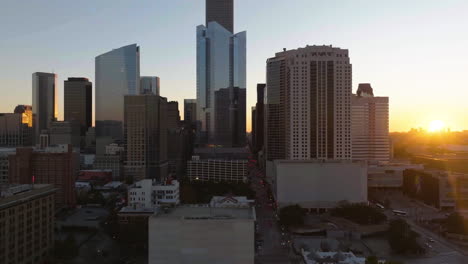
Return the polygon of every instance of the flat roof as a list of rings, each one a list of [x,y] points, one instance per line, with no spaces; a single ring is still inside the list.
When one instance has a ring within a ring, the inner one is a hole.
[[[12,195],[0,198],[0,209],[11,207],[25,202],[29,200],[36,199],[43,196],[48,194],[55,193],[57,189],[53,185],[49,184],[35,184],[31,185],[31,189],[26,190]],[[12,187],[16,187],[20,185],[16,184],[14,185],[9,185]]]
[[[255,213],[253,208],[238,208],[210,207],[207,205],[183,205],[175,208],[171,208],[166,212],[162,212],[159,214],[151,216],[151,218],[161,218],[191,220],[230,220],[234,219],[255,220]]]

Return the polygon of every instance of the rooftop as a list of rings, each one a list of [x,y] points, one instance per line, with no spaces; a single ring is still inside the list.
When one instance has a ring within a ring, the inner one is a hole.
[[[0,209],[8,208],[27,201],[28,200],[38,198],[44,195],[47,195],[55,192],[57,189],[52,186],[54,185],[46,184],[37,184],[33,185],[21,184],[6,184],[4,185],[0,185],[1,192],[0,201]]]
[[[186,220],[229,220],[236,219],[251,220],[255,220],[255,213],[253,208],[214,208],[204,204],[202,205],[185,205],[170,209],[167,212],[152,216],[151,218],[183,219]]]

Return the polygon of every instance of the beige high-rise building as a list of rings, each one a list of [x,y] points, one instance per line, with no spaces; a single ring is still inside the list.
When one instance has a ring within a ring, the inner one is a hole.
[[[353,159],[362,160],[382,162],[388,162],[390,158],[389,117],[389,97],[375,97],[371,85],[366,83],[359,84],[356,96],[352,95],[352,145]]]
[[[44,184],[28,185],[24,184],[22,185],[5,185],[1,186],[0,203],[0,263],[28,263],[35,264],[44,263],[54,247],[54,213],[55,193],[56,189],[52,185]]]
[[[352,67],[347,50],[328,46],[307,46],[294,50],[289,50],[277,53],[275,57],[268,59],[267,64],[267,81],[265,95],[265,152],[267,160],[281,159],[296,160],[319,159],[352,159],[351,140],[351,121]]]
[[[127,95],[124,99],[124,134],[126,141],[126,150],[125,177],[131,177],[136,181],[148,178],[152,178],[162,180],[167,177],[168,168],[167,147],[167,110],[168,106],[167,99],[156,95],[146,94],[148,95]]]

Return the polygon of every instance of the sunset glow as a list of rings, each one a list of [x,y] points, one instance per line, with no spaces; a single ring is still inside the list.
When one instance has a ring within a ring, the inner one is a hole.
[[[438,132],[445,128],[445,123],[442,121],[438,120],[434,120],[430,122],[429,127],[429,131],[432,132]]]

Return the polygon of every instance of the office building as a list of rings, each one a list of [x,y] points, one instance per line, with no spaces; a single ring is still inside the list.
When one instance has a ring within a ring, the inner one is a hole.
[[[36,72],[32,74],[32,108],[33,114],[34,144],[38,144],[39,140],[39,136],[43,130],[48,130],[50,127],[50,123],[57,120],[58,112],[57,75],[53,73]]]
[[[56,189],[51,185],[39,184],[32,185],[7,185],[1,187],[0,204],[0,263],[26,263],[37,264],[46,263],[54,248],[54,197]]]
[[[366,83],[360,83],[356,95],[352,95],[351,106],[352,148],[352,152],[353,159],[382,162],[389,162],[390,158],[389,116],[389,97],[378,97],[374,96],[373,90],[370,84]]]
[[[184,121],[188,122],[190,124],[195,124],[197,119],[197,112],[196,99],[184,99]]]
[[[335,160],[310,160],[306,161],[290,160],[275,160],[272,182],[272,192],[279,207],[298,204],[304,208],[312,210],[326,210],[336,207],[342,201],[347,201],[351,203],[362,203],[367,202],[367,165],[365,161]]]
[[[80,125],[80,136],[84,136],[89,128],[92,127],[92,83],[86,78],[67,78],[69,79],[64,81],[64,121],[78,121]]]
[[[145,94],[160,95],[160,78],[156,76],[141,76],[140,79],[140,94]]]
[[[257,107],[253,106],[251,108],[251,126],[250,141],[251,147],[253,152],[256,152],[254,148],[255,148],[255,142],[256,126],[255,122],[256,112],[256,108]]]
[[[139,181],[129,187],[128,192],[128,206],[134,208],[151,208],[163,205],[177,206],[180,202],[179,193],[179,182],[176,180],[169,180],[162,182],[158,182],[152,179],[146,179]]]
[[[119,141],[123,142],[124,102],[124,95],[135,95],[139,94],[140,88],[140,48],[135,44],[131,44],[108,52],[98,56],[95,59],[95,92],[96,146],[96,152],[100,155],[104,154],[104,149],[106,145]]]
[[[347,50],[328,46],[308,46],[306,47],[277,53],[275,57],[268,59],[267,64],[267,81],[265,95],[265,140],[266,156],[267,160],[282,159],[300,160],[317,159],[352,159],[351,140],[351,101],[352,69]]]
[[[126,152],[125,173],[126,177],[131,177],[136,181],[148,178],[162,180],[166,179],[168,171],[167,144],[168,128],[168,106],[167,99],[156,95],[127,95],[124,100],[125,104],[125,120]]]
[[[69,121],[58,121],[52,122],[48,131],[49,137],[49,145],[64,145],[71,144],[75,148],[81,148],[81,139],[80,135],[82,127],[79,122],[80,121],[74,120]]]
[[[264,124],[264,95],[266,84],[257,84],[257,101],[255,107],[255,111],[252,115],[252,138],[253,148],[254,152],[258,152],[263,149],[264,139],[264,128],[263,130]]]
[[[368,188],[383,188],[387,189],[392,188],[396,189],[402,188],[403,184],[403,174],[405,170],[413,169],[414,170],[423,170],[425,166],[421,164],[399,163],[386,163],[377,165],[369,164],[368,169]]]
[[[217,22],[219,24],[227,30],[232,33],[234,32],[234,0],[206,0],[206,25],[213,21]]]
[[[178,102],[176,101],[171,101],[167,103],[167,128],[170,129],[178,129],[180,126],[180,113],[178,107]]]
[[[155,214],[149,218],[149,251],[148,264],[181,264],[185,263],[198,264],[214,263],[225,264],[231,263],[254,264],[254,254],[255,212],[253,208],[237,208],[209,207],[209,205],[194,205],[190,206],[180,206],[163,213]]]
[[[9,175],[8,177],[9,171],[9,155],[15,154],[16,150],[15,148],[0,148],[0,184],[8,183],[9,181]]]
[[[20,113],[21,112],[16,113],[17,108],[14,113],[0,113],[0,146],[7,147],[30,146],[32,145],[33,137],[32,116],[31,111]]]
[[[246,132],[246,89],[241,89],[237,87],[222,88],[215,92],[215,119],[216,127],[215,125],[216,144],[226,147],[240,147],[245,146]]]
[[[125,180],[124,174],[124,170],[123,166],[124,158],[123,153],[121,154],[117,154],[111,155],[113,154],[97,155],[96,157],[93,164],[93,169],[98,170],[108,170],[112,171],[112,177],[114,181],[121,181]]]
[[[14,110],[14,113],[17,114],[22,114],[23,122],[23,123],[28,124],[28,127],[32,127],[33,125],[33,115],[32,106],[30,105],[17,105]]]
[[[187,162],[187,176],[190,181],[201,181],[222,182],[220,181],[229,182],[247,182],[247,160],[233,160],[211,159],[201,159],[197,156],[195,156]]]
[[[77,178],[79,166],[79,154],[72,151],[71,145],[63,145],[61,146],[51,147],[44,150],[34,150],[31,148],[17,148],[15,155],[9,155],[9,182],[23,184],[52,184],[58,190],[55,197],[56,209],[67,207],[72,208],[76,205],[75,180]]]
[[[233,34],[231,23],[233,15],[232,1],[207,1],[206,6],[207,10],[206,25],[197,26],[197,119],[200,123],[197,138],[199,144],[215,144],[217,137],[215,132],[217,128],[215,108],[215,92],[221,89],[236,87],[240,89],[246,89],[246,31],[235,34]]]

